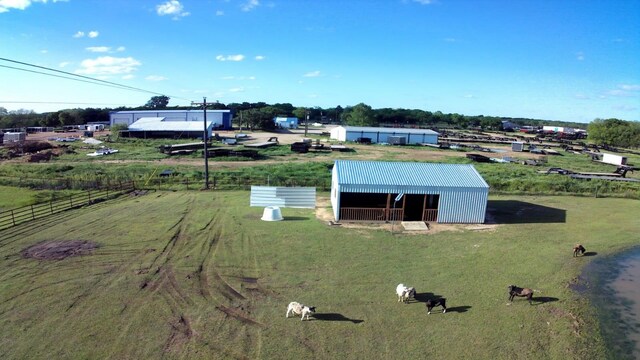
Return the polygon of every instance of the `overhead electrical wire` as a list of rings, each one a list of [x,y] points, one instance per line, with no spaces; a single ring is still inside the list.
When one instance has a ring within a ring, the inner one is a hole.
[[[91,83],[97,85],[112,87],[126,90],[142,92],[157,95],[166,96],[172,98],[189,101],[189,99],[182,98],[143,89],[131,86],[120,84],[105,80],[97,79],[90,77],[73,73],[37,65],[19,61],[0,57],[0,60],[26,66],[38,68],[53,72],[64,74],[72,77],[58,75],[32,70],[4,65],[0,65],[2,67],[29,72],[71,80]]]

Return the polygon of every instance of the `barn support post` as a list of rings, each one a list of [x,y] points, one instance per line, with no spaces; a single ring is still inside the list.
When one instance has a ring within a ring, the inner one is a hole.
[[[388,222],[389,220],[390,211],[391,195],[389,192],[387,195],[387,201],[385,211],[385,222]]]

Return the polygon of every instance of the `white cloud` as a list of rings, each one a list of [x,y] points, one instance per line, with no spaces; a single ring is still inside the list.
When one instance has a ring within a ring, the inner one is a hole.
[[[160,81],[167,80],[167,78],[163,76],[155,75],[150,75],[145,78],[145,79],[149,81]]]
[[[462,97],[471,99],[473,98],[476,98],[476,96],[472,94],[466,94]]]
[[[90,38],[95,38],[99,36],[99,32],[97,31],[90,31],[87,36]]]
[[[189,12],[184,11],[184,6],[177,0],[170,0],[162,4],[156,6],[156,11],[158,15],[162,16],[169,15],[173,16],[173,20],[190,15]]]
[[[574,96],[576,99],[580,99],[587,100],[591,98],[587,95],[580,93],[579,93]]]
[[[433,1],[431,0],[413,0],[413,1],[422,5],[428,5],[433,3]]]
[[[80,38],[85,36],[85,33],[83,31],[79,31],[77,32],[72,36],[75,38]]]
[[[216,60],[221,61],[236,61],[236,62],[244,60],[245,56],[240,54],[235,54],[237,55],[220,55],[216,56]]]
[[[444,41],[447,42],[456,42],[458,41],[454,38],[445,38]]]
[[[265,59],[267,57],[260,55],[256,56],[255,55],[255,60],[260,61]]]
[[[634,84],[620,84],[618,87],[623,90],[628,91],[639,91],[640,89],[640,85]]]
[[[41,52],[40,53],[44,54],[48,53],[48,50],[44,49],[39,51]]]
[[[617,105],[613,107],[614,109],[624,111],[634,111],[638,108],[637,107],[629,105]]]
[[[90,52],[94,52],[103,53],[110,52],[111,48],[110,47],[102,46],[97,46],[95,47],[89,47],[85,48],[86,50]]]
[[[631,97],[638,96],[636,92],[640,91],[640,85],[636,84],[619,84],[616,89],[609,90],[606,94],[610,96],[623,97]]]
[[[69,65],[71,63],[69,62],[61,62],[59,65],[59,67],[63,68]]]
[[[105,56],[94,59],[85,59],[80,63],[81,68],[75,71],[79,74],[98,75],[108,75],[129,74],[137,70],[141,63],[131,57],[119,58],[108,56]]]
[[[259,0],[248,0],[247,2],[242,5],[241,6],[241,10],[246,12],[251,11],[260,5],[260,4]]]
[[[220,10],[217,10],[215,14],[217,16],[222,16],[224,15],[224,11]]]
[[[47,3],[49,0],[0,0],[0,13],[9,12],[11,9],[24,10],[28,7],[33,3]],[[69,0],[50,0],[54,3],[59,2],[66,2]]]
[[[244,88],[240,87],[236,88],[233,88],[229,89],[229,92],[235,93],[238,92],[244,92]]]
[[[119,46],[116,50],[118,52],[122,52],[126,50],[127,49],[123,46]]]
[[[122,75],[122,79],[126,80],[131,79],[135,77],[133,74],[128,74],[123,76]]]
[[[310,72],[309,72],[303,75],[303,77],[319,77],[320,75],[320,71],[318,70]]]
[[[578,52],[576,55],[577,60],[579,61],[583,61],[585,58],[583,52]]]

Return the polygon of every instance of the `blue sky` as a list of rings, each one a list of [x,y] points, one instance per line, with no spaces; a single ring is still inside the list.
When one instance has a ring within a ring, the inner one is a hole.
[[[298,106],[345,107],[363,102],[375,108],[403,108],[452,113],[588,122],[598,117],[640,121],[640,0],[553,0],[523,1],[504,0],[197,0],[0,0],[0,57],[108,81],[172,97],[169,105],[187,105],[194,101],[246,102],[289,103]],[[11,69],[5,66],[42,70],[0,60],[0,106],[13,110],[24,108],[42,112],[77,107],[139,106],[155,94],[108,87]]]

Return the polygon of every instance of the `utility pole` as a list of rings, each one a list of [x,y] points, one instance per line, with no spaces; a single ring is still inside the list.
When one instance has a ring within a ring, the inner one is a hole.
[[[205,175],[205,189],[209,190],[209,182],[208,161],[207,144],[208,140],[207,121],[207,106],[206,97],[203,97],[203,102],[201,103],[192,102],[192,106],[195,105],[202,105],[204,112],[204,130],[203,134],[204,150],[204,155],[205,169],[204,167]]]
[[[307,109],[305,109],[305,115],[306,119],[305,120],[305,131],[304,136],[307,137],[308,130],[309,114],[309,110]]]

